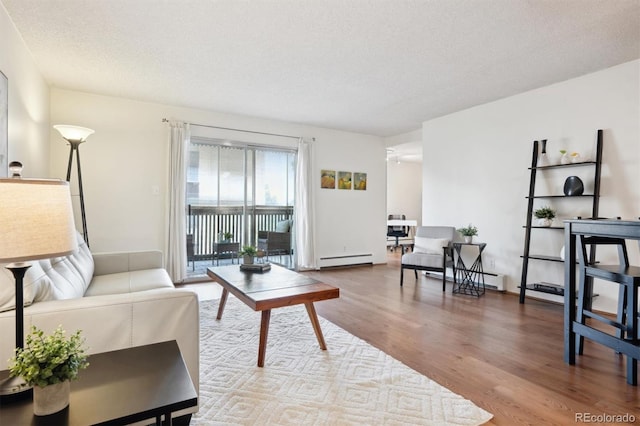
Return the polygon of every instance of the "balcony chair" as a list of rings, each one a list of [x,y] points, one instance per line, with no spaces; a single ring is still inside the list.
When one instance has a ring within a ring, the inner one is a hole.
[[[257,249],[265,252],[265,256],[268,260],[270,256],[277,255],[288,255],[291,261],[292,250],[291,241],[291,233],[290,231],[294,220],[285,220],[277,223],[275,231],[258,231],[258,244]]]
[[[419,226],[416,231],[413,252],[403,254],[401,260],[401,273],[400,286],[403,287],[403,273],[405,269],[413,269],[416,280],[418,278],[417,271],[442,272],[442,290],[445,291],[446,285],[446,268],[451,267],[453,271],[453,276],[455,281],[455,266],[453,258],[453,242],[460,240],[457,232],[454,227],[448,226]]]
[[[391,246],[391,252],[395,248],[399,247],[399,238],[403,238],[408,236],[408,227],[404,226],[387,226],[387,237],[395,238],[395,246]],[[406,216],[398,214],[392,214],[388,216],[388,220],[406,220]]]

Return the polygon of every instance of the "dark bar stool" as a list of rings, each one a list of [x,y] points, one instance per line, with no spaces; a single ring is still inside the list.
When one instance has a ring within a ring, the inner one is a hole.
[[[584,325],[587,317],[599,321],[615,328],[617,332],[604,338],[588,332],[576,335],[576,352],[582,356],[584,344],[584,336],[627,355],[627,382],[632,385],[637,385],[637,350],[634,356],[616,343],[624,340],[636,346],[639,344],[638,323],[638,288],[640,284],[640,267],[629,265],[628,254],[625,239],[577,235],[577,248],[579,259],[578,305],[576,315],[576,321]],[[592,294],[594,277],[620,284],[617,316],[615,321],[593,312],[590,299],[588,295]],[[587,245],[602,245],[617,246],[619,264],[613,265],[602,265],[596,262],[590,263],[587,256]]]

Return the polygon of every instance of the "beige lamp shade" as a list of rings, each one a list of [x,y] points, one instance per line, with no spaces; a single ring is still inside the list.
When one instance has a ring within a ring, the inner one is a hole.
[[[76,231],[74,225],[72,205],[69,186],[68,182],[57,180],[15,179],[0,179],[0,263],[18,262],[68,255],[77,249]]]
[[[94,133],[94,130],[87,128],[78,126],[68,125],[54,125],[53,127],[61,134],[64,139],[71,141],[84,142],[90,135]]]

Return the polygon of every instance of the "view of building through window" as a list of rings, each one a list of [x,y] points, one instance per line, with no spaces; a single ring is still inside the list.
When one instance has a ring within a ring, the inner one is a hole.
[[[295,151],[269,150],[264,148],[240,147],[193,142],[189,149],[189,159],[187,175],[187,204],[215,206],[243,206],[245,201],[245,183],[248,190],[255,186],[255,194],[246,194],[249,202],[255,197],[255,204],[267,206],[293,206],[294,199]],[[247,164],[245,176],[245,154]]]

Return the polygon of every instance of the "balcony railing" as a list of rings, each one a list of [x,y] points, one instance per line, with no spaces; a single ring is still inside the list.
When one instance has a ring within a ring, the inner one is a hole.
[[[247,207],[246,214],[243,206],[227,206],[221,207],[213,206],[189,205],[187,213],[187,234],[192,236],[187,239],[192,241],[193,255],[188,247],[189,260],[204,260],[213,258],[213,243],[220,241],[225,233],[229,233],[233,235],[232,241],[236,241],[244,245],[256,245],[258,230],[274,231],[276,226],[277,222],[293,218],[293,206],[261,206]]]

